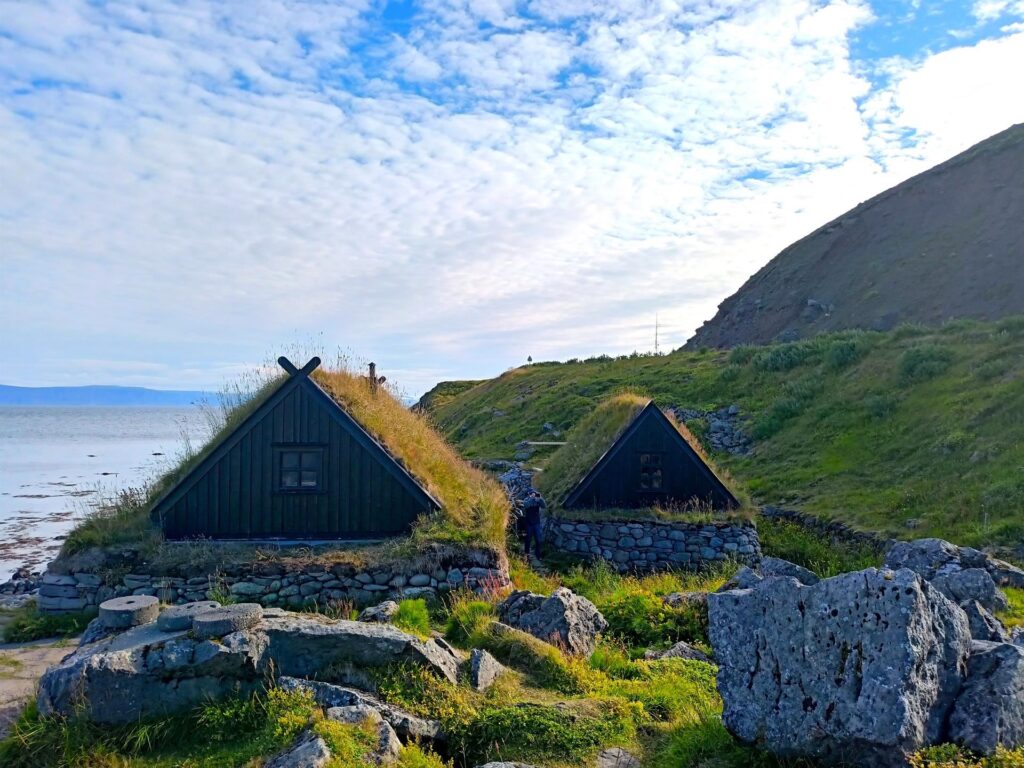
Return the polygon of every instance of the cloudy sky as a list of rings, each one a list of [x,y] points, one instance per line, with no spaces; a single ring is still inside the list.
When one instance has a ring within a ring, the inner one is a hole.
[[[344,0],[0,1],[0,382],[27,385],[118,383],[174,388],[214,388],[288,344],[341,347],[371,359],[414,396],[441,378],[488,376],[524,361],[651,349],[657,313],[664,347],[678,347],[747,277],[786,245],[858,202],[1024,118],[1024,0],[835,0]]]

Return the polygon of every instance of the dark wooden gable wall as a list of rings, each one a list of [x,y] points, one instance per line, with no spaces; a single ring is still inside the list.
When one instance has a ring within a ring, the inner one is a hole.
[[[656,405],[652,402],[639,413],[631,424],[565,499],[561,505],[566,508],[629,508],[648,507],[658,503],[685,503],[697,501],[708,503],[715,509],[725,509],[739,506],[736,499]],[[660,472],[660,489],[643,488],[641,458],[643,454],[656,455]]]
[[[168,538],[202,537],[235,539],[256,538],[315,539],[368,538],[406,533],[418,514],[437,508],[437,504],[401,466],[312,381],[303,376],[290,378],[228,438],[154,506],[154,513]],[[315,491],[281,491],[281,450],[308,450],[320,455],[318,486]]]

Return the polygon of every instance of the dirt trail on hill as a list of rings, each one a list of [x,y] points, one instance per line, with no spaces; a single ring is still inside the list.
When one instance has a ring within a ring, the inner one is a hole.
[[[1024,123],[989,138],[961,154],[869,200],[785,249],[720,305],[717,314],[697,331],[686,348],[726,347],[808,337],[821,332],[852,328],[886,330],[906,321],[934,325],[953,318],[995,319],[1024,312],[1024,145]]]

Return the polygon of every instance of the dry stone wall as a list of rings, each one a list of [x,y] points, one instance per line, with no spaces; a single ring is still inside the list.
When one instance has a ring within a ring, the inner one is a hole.
[[[633,570],[684,569],[698,569],[729,559],[753,565],[761,560],[761,550],[757,532],[753,523],[733,522],[690,523],[642,521],[599,521],[590,522],[551,517],[546,524],[546,544],[562,551],[591,559],[602,558],[622,572]]]
[[[389,598],[434,597],[441,593],[460,588],[482,591],[504,588],[510,584],[507,563],[494,553],[480,549],[425,562],[405,562],[360,569],[348,564],[333,565],[313,564],[300,566],[270,563],[248,564],[226,567],[214,574],[181,572],[153,573],[139,563],[131,571],[98,569],[77,570],[56,564],[42,576],[36,605],[42,613],[66,613],[93,609],[109,598],[131,595],[154,595],[167,604],[178,604],[228,596],[240,602],[257,602],[263,605],[293,608],[349,601],[358,604],[378,603]]]

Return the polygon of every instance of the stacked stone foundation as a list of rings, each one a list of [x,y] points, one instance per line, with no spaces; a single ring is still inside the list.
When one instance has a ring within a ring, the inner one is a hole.
[[[493,552],[475,550],[434,559],[426,558],[361,568],[351,565],[256,563],[226,566],[214,573],[193,573],[180,569],[167,573],[153,572],[139,563],[131,571],[98,569],[81,571],[55,564],[42,576],[37,601],[39,611],[45,613],[64,613],[94,610],[107,599],[131,595],[152,595],[168,605],[211,599],[224,599],[290,608],[321,606],[347,601],[357,605],[374,604],[390,598],[434,598],[449,591],[463,588],[479,592],[504,589],[510,584],[507,561]]]
[[[589,559],[605,559],[619,571],[678,569],[700,570],[729,559],[751,565],[761,560],[761,549],[756,528],[752,523],[736,522],[693,523],[619,520],[590,522],[552,517],[546,523],[546,545],[563,552]]]

